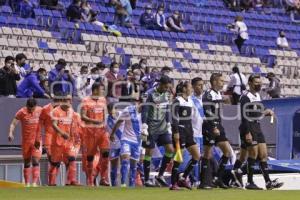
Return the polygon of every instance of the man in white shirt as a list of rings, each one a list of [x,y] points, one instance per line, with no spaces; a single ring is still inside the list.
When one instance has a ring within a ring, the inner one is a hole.
[[[239,69],[236,65],[232,70],[233,74],[231,76],[230,74],[230,79],[229,83],[227,87],[227,90],[232,92],[232,104],[236,106],[239,101],[239,99],[242,94],[245,89],[246,91],[247,80],[244,74],[240,73]]]
[[[243,17],[241,16],[237,16],[235,20],[235,23],[228,26],[230,30],[237,33],[238,35],[237,40],[236,38],[235,42],[238,48],[240,53],[243,45],[245,41],[249,39],[249,36],[247,30],[248,30],[246,25],[243,20]]]
[[[279,48],[289,48],[289,45],[286,37],[285,36],[284,30],[283,32],[282,29],[279,33],[279,37],[277,39],[276,43]]]

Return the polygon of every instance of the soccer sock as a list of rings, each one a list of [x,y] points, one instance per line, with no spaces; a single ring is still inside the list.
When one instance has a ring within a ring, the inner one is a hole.
[[[266,183],[270,182],[271,180],[269,176],[269,171],[267,162],[261,161],[260,164],[260,168],[261,170]]]
[[[58,169],[56,165],[51,164],[49,171],[49,180],[48,185],[52,185],[50,186],[56,185],[56,177]]]
[[[247,163],[244,163],[241,168],[242,173],[243,175],[247,174]]]
[[[248,183],[252,184],[253,182],[254,184],[253,178],[254,172],[254,168],[256,160],[252,158],[249,157],[247,161],[248,161],[247,166],[247,173]]]
[[[211,181],[211,174],[209,173],[210,171],[210,160],[206,159],[207,158],[202,158],[201,163],[201,171],[200,175],[201,181],[200,179],[201,183],[201,184],[210,185]]]
[[[109,159],[109,152],[106,152],[102,154],[101,157],[100,161],[101,165],[101,169],[100,172],[101,176],[101,180],[109,181],[108,180],[108,175]]]
[[[161,167],[160,167],[158,176],[163,176],[166,169],[168,165],[173,157],[173,154],[171,153],[165,153],[165,154],[162,160]]]
[[[128,176],[128,170],[129,164],[129,160],[125,160],[127,159],[121,161],[121,183],[122,185],[126,183],[126,180]]]
[[[94,174],[93,161],[94,157],[92,156],[88,156],[87,159],[87,184],[89,186],[93,186],[94,182]]]
[[[111,181],[112,186],[117,186],[117,172],[118,174],[117,170],[118,172],[118,167],[116,166],[112,167],[111,166],[111,171],[110,175]]]
[[[39,180],[40,176],[40,167],[38,164],[37,166],[33,166],[32,171],[32,183],[37,184]]]
[[[171,177],[171,184],[173,185],[177,183],[178,179],[178,172],[180,164],[179,162],[174,161],[173,164],[172,172]]]
[[[233,169],[236,170],[240,169],[243,163],[244,162],[242,162],[238,159],[237,159],[234,165]]]
[[[151,158],[150,156],[145,155],[144,162],[143,160],[144,169],[144,173],[145,181],[146,183],[149,179],[150,172]]]
[[[218,174],[217,174],[219,179],[222,180],[224,175],[226,165],[227,165],[229,158],[225,156],[222,156],[220,160],[219,165]]]
[[[28,166],[24,167],[23,171],[24,175],[24,178],[25,184],[30,184],[30,178],[32,171],[31,167],[29,166],[30,167],[26,167]]]
[[[70,185],[71,184],[76,182],[76,162],[74,161],[70,161],[69,164],[67,174],[67,181]]]
[[[129,186],[131,187],[135,187],[135,183],[136,179],[137,168],[136,163],[131,162],[130,165],[130,173]]]
[[[198,161],[193,159],[191,159],[188,163],[184,171],[183,177],[186,179],[187,177],[193,169],[194,168]]]
[[[218,163],[215,158],[211,158],[209,161],[210,164],[208,169],[208,173],[210,177],[209,177],[210,179],[214,178],[218,176]]]

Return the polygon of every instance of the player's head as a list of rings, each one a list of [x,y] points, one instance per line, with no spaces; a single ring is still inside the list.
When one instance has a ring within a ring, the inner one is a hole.
[[[221,73],[213,73],[210,78],[211,87],[214,89],[218,91],[222,90],[224,85],[224,78]]]
[[[105,88],[104,84],[100,82],[95,82],[92,86],[92,96],[97,97],[104,96]]]
[[[251,91],[256,92],[260,92],[262,84],[262,82],[259,74],[253,74],[249,77],[248,82],[250,90]]]
[[[29,112],[33,112],[36,106],[37,106],[37,102],[35,98],[29,98],[26,103],[26,107]]]
[[[158,88],[159,92],[164,93],[170,90],[171,86],[172,88],[171,83],[172,81],[171,80],[168,76],[162,75],[159,81],[159,83]]]
[[[72,100],[72,96],[68,94],[61,96],[60,103],[61,108],[66,111],[71,107]]]
[[[192,86],[195,94],[199,95],[202,94],[203,90],[204,82],[202,78],[198,77],[197,77],[193,79],[192,80]]]
[[[182,82],[181,82],[177,85],[176,90],[176,96],[190,96],[192,92],[192,86],[189,81],[184,81]]]
[[[116,111],[115,108],[115,103],[112,102],[107,105],[107,110],[109,115],[115,116]]]

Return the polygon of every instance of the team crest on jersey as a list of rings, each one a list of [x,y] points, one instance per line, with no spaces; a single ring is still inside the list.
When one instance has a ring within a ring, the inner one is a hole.
[[[160,100],[160,95],[158,94],[153,94],[153,101],[155,102],[159,102]]]
[[[183,116],[187,116],[188,112],[187,114],[187,110],[183,110],[182,113]]]

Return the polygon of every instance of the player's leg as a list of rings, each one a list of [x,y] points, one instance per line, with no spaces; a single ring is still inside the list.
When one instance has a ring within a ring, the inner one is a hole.
[[[239,158],[235,161],[235,163],[231,172],[233,176],[233,185],[236,187],[243,188],[244,185],[243,184],[242,176],[247,173],[247,164],[244,163],[247,161],[248,155],[247,147],[245,145],[241,145]]]
[[[223,154],[219,162],[217,176],[218,180],[217,181],[217,185],[221,188],[226,189],[229,187],[224,184],[223,179],[225,173],[225,169],[230,157],[231,157],[231,149],[230,145],[228,141],[221,141],[223,142],[218,142],[218,146],[221,150],[223,153]]]
[[[125,141],[121,141],[121,187],[126,187],[126,182],[128,177],[128,173],[130,162],[130,145]]]
[[[212,157],[212,150],[213,146],[207,143],[204,137],[204,147],[203,156],[201,160],[201,165],[200,182],[199,189],[211,189],[212,181],[212,177],[211,170],[210,161]]]
[[[99,145],[100,153],[101,153],[100,162],[101,167],[100,172],[101,178],[100,185],[105,186],[110,186],[109,179],[109,171],[108,173],[109,165],[109,159],[110,145],[109,136],[107,132],[103,129],[102,128],[100,137],[101,136]]]
[[[140,153],[141,149],[140,144],[131,144],[130,147],[130,171],[129,186],[131,187],[135,187],[137,172],[137,164],[140,158]]]
[[[58,171],[60,164],[60,163],[62,159],[63,152],[61,147],[60,146],[52,145],[51,148],[51,163],[49,171],[49,180],[48,185],[51,186],[56,186],[56,179]]]
[[[278,181],[277,179],[273,180],[273,181],[270,179],[268,166],[267,161],[267,147],[266,143],[259,143],[258,146],[258,156],[260,163],[260,168],[264,178],[266,184],[266,188],[269,190],[282,187],[283,185],[283,183]]]
[[[139,161],[137,164],[137,169],[136,184],[138,186],[143,186],[144,184],[144,173],[143,164],[145,156],[145,149],[143,148],[141,148],[141,151]]]
[[[172,135],[167,133],[165,134],[159,135],[157,139],[156,140],[158,146],[164,146],[165,152],[165,153],[162,159],[161,165],[159,171],[158,176],[155,177],[156,181],[158,181],[160,185],[164,187],[168,187],[169,186],[163,176],[166,169],[171,160],[173,159],[175,150],[174,147],[172,140]]]
[[[36,187],[38,184],[40,177],[40,160],[42,153],[42,148],[41,146],[38,150],[36,147],[32,146],[32,186]]]
[[[256,161],[258,154],[258,146],[256,145],[251,145],[247,147],[248,154],[247,165],[247,183],[245,188],[247,189],[254,190],[259,190],[262,189],[258,187],[254,182],[253,177],[255,169],[254,169]]]
[[[67,168],[67,183],[72,186],[75,186],[79,185],[77,181],[77,175],[76,158],[76,149],[75,149],[72,144],[71,146],[66,146],[64,150],[64,157],[67,158],[68,167]]]
[[[95,168],[94,170],[94,165],[93,160],[94,162],[94,157],[97,151],[96,138],[93,132],[95,130],[92,128],[85,128],[85,139],[87,155],[87,164],[86,168],[87,174],[87,185],[90,186],[94,186],[94,174]]]
[[[22,146],[23,163],[23,173],[25,185],[28,187],[30,186],[30,180],[32,171],[31,166],[31,146],[27,144],[28,145],[24,144]]]
[[[145,187],[155,187],[155,186],[150,179],[150,171],[151,161],[153,153],[155,146],[154,139],[153,141],[152,135],[149,135],[147,139],[147,141],[143,142],[142,146],[145,148],[145,155],[143,163],[144,171],[144,175],[145,179],[144,182]]]
[[[118,185],[117,181],[118,177],[118,171],[120,163],[120,149],[111,149],[110,152],[110,162],[111,170],[110,174],[111,184],[112,186],[116,186]]]

